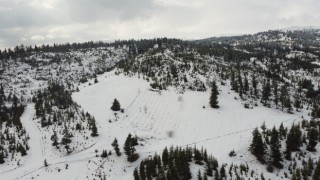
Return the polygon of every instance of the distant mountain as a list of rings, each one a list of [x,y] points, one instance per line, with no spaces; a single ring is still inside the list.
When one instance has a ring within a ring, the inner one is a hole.
[[[242,45],[267,43],[270,44],[277,44],[281,43],[284,46],[300,45],[305,44],[318,46],[320,43],[320,28],[318,29],[311,28],[307,29],[306,26],[304,29],[296,27],[296,30],[288,30],[276,30],[272,30],[261,32],[254,34],[241,35],[237,36],[214,37],[203,39],[198,40],[194,42],[202,44],[219,43],[233,45],[241,46]]]
[[[279,30],[283,30],[288,31],[286,30],[294,31],[307,30],[320,29],[320,26],[290,26],[292,27],[287,27]]]

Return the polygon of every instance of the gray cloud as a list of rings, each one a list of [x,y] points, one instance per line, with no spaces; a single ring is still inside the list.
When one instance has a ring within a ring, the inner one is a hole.
[[[238,0],[134,0],[0,0],[0,48],[9,47],[23,43],[32,45],[36,44],[49,43],[78,42],[92,40],[106,40],[136,38],[170,37],[185,38],[191,39],[196,38],[201,38],[224,34],[251,33],[264,30],[282,28],[290,26],[320,26],[320,15],[317,8],[320,7],[320,1],[316,0]]]
[[[104,21],[117,19],[122,21],[131,20],[137,17],[141,17],[148,16],[148,13],[152,14],[152,11],[159,8],[153,0],[96,0],[32,0],[2,0],[0,3],[0,13],[1,17],[7,17],[0,19],[1,24],[8,28],[17,27],[28,27],[48,25],[60,25],[72,23],[90,23],[98,21]]]

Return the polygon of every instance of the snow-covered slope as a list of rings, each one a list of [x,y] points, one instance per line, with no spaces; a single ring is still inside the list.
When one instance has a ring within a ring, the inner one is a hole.
[[[21,118],[22,125],[26,132],[23,143],[30,145],[26,156],[21,157],[19,153],[14,153],[11,141],[20,135],[14,131],[16,127],[3,123],[3,128],[8,126],[12,134],[9,142],[4,142],[4,152],[10,151],[10,156],[6,156],[5,163],[0,165],[0,177],[6,179],[133,179],[133,173],[143,159],[152,157],[155,153],[160,154],[164,148],[170,146],[203,148],[219,160],[220,165],[230,169],[234,165],[245,165],[250,167],[251,178],[260,178],[262,172],[266,178],[277,179],[289,174],[292,162],[297,160],[299,168],[309,156],[315,163],[319,153],[306,150],[307,139],[299,152],[292,153],[294,161],[285,160],[282,162],[285,167],[270,173],[266,170],[266,164],[261,164],[249,150],[252,138],[252,131],[264,123],[268,128],[277,127],[282,123],[289,130],[292,124],[311,119],[318,121],[320,114],[318,85],[320,68],[314,63],[319,61],[318,38],[318,31],[306,32],[285,32],[271,31],[249,36],[218,39],[220,45],[214,43],[207,45],[165,39],[136,42],[129,41],[121,45],[116,44],[105,47],[71,49],[67,51],[60,52],[55,49],[51,52],[31,51],[23,56],[4,58],[0,61],[0,82],[5,85],[4,101],[0,101],[1,112],[14,104],[13,94],[19,97],[19,103],[27,106]],[[138,137],[139,144],[135,147],[140,158],[132,163],[128,161],[123,149],[128,133]],[[218,98],[220,109],[214,109],[209,106],[210,89],[213,81],[217,81],[219,92]],[[196,179],[196,175],[199,169],[203,172],[206,168],[190,161],[192,179]],[[267,141],[270,135],[264,135],[267,163],[271,162],[270,146]],[[117,157],[111,144],[117,137],[122,155]],[[110,109],[115,98],[119,100],[123,110],[115,112]],[[55,139],[54,132],[58,132],[59,145],[52,145]],[[286,149],[285,139],[281,139],[282,156]],[[69,143],[63,143],[62,139],[68,135],[73,140]],[[105,158],[100,157],[105,150],[112,153]],[[310,37],[306,46],[301,39]],[[308,129],[303,131],[303,137],[309,136]],[[98,131],[98,136],[92,135],[95,127]],[[55,115],[59,116],[57,121],[51,122]],[[236,156],[228,155],[234,149]],[[71,100],[65,107],[64,100]],[[241,174],[242,179],[250,176]]]
[[[182,146],[196,146],[205,148],[223,163],[247,163],[257,168],[257,175],[265,170],[263,166],[258,164],[254,156],[247,151],[250,143],[252,129],[264,123],[270,127],[274,125],[278,126],[283,122],[285,126],[289,126],[295,121],[300,119],[301,115],[305,116],[304,112],[292,114],[285,113],[281,111],[261,106],[251,109],[245,109],[239,100],[233,98],[238,96],[226,86],[219,86],[220,90],[219,100],[220,109],[213,109],[209,107],[208,101],[209,93],[188,91],[183,94],[177,94],[174,90],[162,91],[151,91],[147,82],[136,77],[128,77],[121,75],[114,75],[114,71],[98,76],[98,83],[89,86],[85,84],[79,87],[80,92],[73,94],[74,100],[95,117],[99,131],[99,136],[93,146],[78,153],[67,156],[50,158],[46,157],[50,167],[42,167],[44,158],[39,141],[40,132],[35,129],[36,125],[32,122],[26,125],[26,129],[31,131],[32,145],[30,158],[34,161],[21,167],[14,171],[1,173],[3,178],[10,179],[19,178],[26,179],[30,178],[53,179],[60,177],[64,179],[91,179],[97,174],[105,174],[108,179],[131,179],[134,167],[136,167],[138,162],[129,164],[123,155],[119,158],[114,155],[110,156],[108,160],[103,161],[100,157],[95,157],[96,149],[100,152],[104,149],[112,150],[111,144],[114,138],[118,138],[121,149],[128,132],[137,135],[142,143],[136,150],[141,156],[140,160],[156,152],[160,153],[164,147],[173,145]],[[110,108],[114,98],[118,99],[125,112],[115,114]],[[21,120],[26,124],[33,110],[30,104]],[[227,156],[232,149],[238,154],[235,158]],[[276,178],[272,173],[264,175],[271,178]],[[67,163],[69,170],[64,170]],[[196,173],[197,169],[191,170]]]
[[[265,122],[268,127],[278,126],[283,122],[285,126],[289,126],[294,122],[300,119],[301,115],[306,116],[303,112],[301,113],[289,114],[276,110],[264,107],[258,107],[254,109],[245,109],[239,100],[233,100],[237,95],[226,86],[220,86],[221,91],[219,96],[220,106],[219,110],[210,108],[208,102],[209,92],[194,92],[188,91],[183,94],[178,94],[173,91],[161,91],[157,92],[151,91],[145,82],[135,77],[128,78],[121,75],[117,76],[108,75],[100,77],[100,83],[82,89],[74,95],[74,99],[85,109],[94,115],[99,123],[100,128],[106,135],[104,139],[104,145],[99,147],[111,149],[110,144],[116,136],[122,145],[127,135],[122,132],[132,133],[143,139],[144,147],[137,151],[143,157],[147,157],[156,152],[160,153],[165,146],[177,145],[180,146],[196,146],[205,148],[222,162],[227,163],[241,163],[252,162],[256,164],[255,159],[247,150],[250,144],[252,130],[258,126]],[[113,113],[109,108],[113,98],[118,98],[126,112],[116,115],[120,118],[115,118]],[[231,150],[234,150],[240,155],[236,158],[230,158],[228,155]],[[127,173],[122,172],[121,174],[114,173],[115,177],[122,176]],[[133,168],[131,168],[129,174],[133,174]]]

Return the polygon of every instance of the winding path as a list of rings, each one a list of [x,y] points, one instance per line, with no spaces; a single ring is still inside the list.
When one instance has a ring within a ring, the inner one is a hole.
[[[6,171],[0,172],[0,179],[4,179],[8,180],[13,179],[19,179],[24,177],[43,168],[44,168],[44,159],[48,160],[49,165],[56,165],[58,164],[72,162],[86,160],[95,156],[91,151],[89,153],[88,149],[91,149],[95,144],[89,147],[88,147],[77,153],[66,156],[63,156],[59,158],[50,159],[49,157],[46,157],[46,153],[42,139],[43,135],[36,123],[33,119],[35,113],[34,104],[28,104],[21,118],[21,122],[26,131],[29,135],[30,138],[28,142],[30,148],[27,153],[26,160],[23,164],[15,168]],[[76,156],[77,158],[73,157]]]
[[[29,171],[37,169],[43,165],[43,162],[45,158],[45,154],[41,138],[41,133],[39,129],[37,127],[36,122],[33,122],[34,112],[35,114],[34,104],[29,104],[25,109],[24,113],[21,117],[21,122],[27,133],[29,134],[30,140],[28,141],[30,149],[28,150],[26,160],[22,165],[10,170],[6,171],[0,173],[1,177],[5,179],[14,179],[17,175],[22,174],[24,174]]]

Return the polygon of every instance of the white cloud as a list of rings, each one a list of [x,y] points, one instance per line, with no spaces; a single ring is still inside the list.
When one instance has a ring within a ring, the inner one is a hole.
[[[22,37],[21,40],[23,42],[27,42],[27,38],[26,37]]]
[[[33,37],[32,35],[30,39],[34,41],[40,41],[45,39],[46,38],[40,35],[33,35]]]

